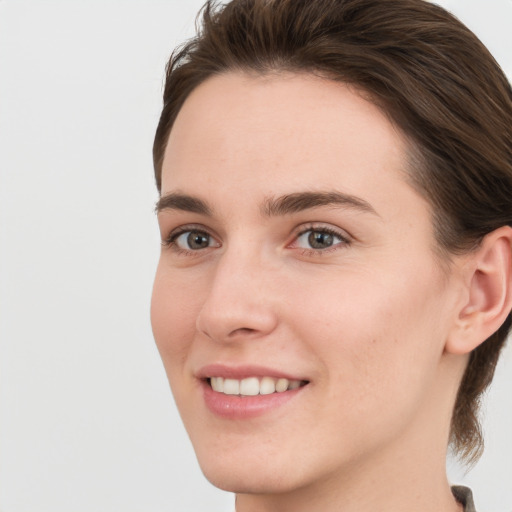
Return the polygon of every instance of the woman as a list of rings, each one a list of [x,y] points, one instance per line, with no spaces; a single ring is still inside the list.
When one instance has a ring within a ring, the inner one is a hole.
[[[201,34],[173,56],[168,67],[163,109],[154,144],[156,182],[161,196],[156,206],[163,245],[152,298],[152,326],[177,404],[203,470],[213,485],[237,493],[236,511],[438,511],[474,510],[469,489],[450,488],[444,468],[448,443],[469,463],[478,457],[482,446],[477,414],[479,397],[489,384],[510,325],[512,212],[512,93],[507,80],[486,49],[471,32],[441,7],[419,0],[243,0],[235,0],[220,8],[206,4]]]

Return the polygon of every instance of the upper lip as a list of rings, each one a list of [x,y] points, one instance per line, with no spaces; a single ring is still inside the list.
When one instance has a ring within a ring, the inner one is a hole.
[[[228,365],[217,363],[204,366],[197,371],[196,377],[200,379],[206,379],[212,377],[219,377],[237,379],[242,379],[250,377],[262,377],[285,378],[289,380],[308,380],[300,376],[294,375],[272,368],[256,365]]]

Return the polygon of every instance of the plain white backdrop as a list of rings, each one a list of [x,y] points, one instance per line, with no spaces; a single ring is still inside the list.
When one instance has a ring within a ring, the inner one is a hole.
[[[0,0],[0,512],[220,512],[232,509],[233,497],[210,486],[200,473],[186,434],[180,423],[153,340],[149,320],[149,304],[153,275],[159,251],[159,240],[153,208],[157,196],[153,181],[151,153],[152,139],[159,114],[164,66],[173,47],[193,34],[194,17],[203,0],[34,1]],[[487,449],[480,463],[468,475],[453,461],[448,464],[452,481],[473,487],[479,512],[512,512],[512,347],[508,345],[484,407]],[[448,0],[439,2],[457,14],[486,43],[511,78],[512,74],[512,0]]]

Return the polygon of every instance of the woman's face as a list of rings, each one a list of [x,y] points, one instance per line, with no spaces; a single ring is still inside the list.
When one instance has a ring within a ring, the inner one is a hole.
[[[216,486],[238,492],[284,492],[348,474],[386,454],[406,454],[418,442],[445,432],[447,425],[437,430],[436,419],[446,404],[443,348],[451,327],[457,288],[453,276],[442,272],[436,255],[429,205],[405,182],[406,146],[402,136],[377,108],[345,85],[310,76],[286,74],[263,77],[232,73],[212,78],[195,89],[182,108],[172,130],[165,155],[158,217],[163,244],[154,286],[151,315],[154,334],[178,407],[204,472]]]

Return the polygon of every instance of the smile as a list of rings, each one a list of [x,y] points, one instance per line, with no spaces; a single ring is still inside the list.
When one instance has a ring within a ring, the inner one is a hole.
[[[240,379],[217,377],[209,377],[207,381],[210,385],[213,391],[227,395],[247,396],[268,395],[275,393],[282,393],[286,391],[293,390],[305,385],[308,382],[297,380],[290,380],[286,378],[276,378],[268,376],[262,377],[252,377]]]
[[[210,364],[198,370],[195,376],[199,381],[205,406],[216,416],[228,420],[243,420],[265,416],[273,411],[278,411],[285,407],[289,407],[290,402],[295,403],[299,397],[307,393],[306,389],[310,387],[311,381],[299,375],[284,374],[281,370],[261,366],[251,365],[236,366],[220,364]]]

